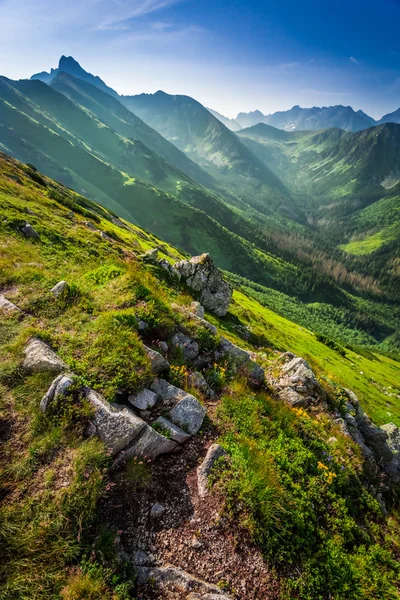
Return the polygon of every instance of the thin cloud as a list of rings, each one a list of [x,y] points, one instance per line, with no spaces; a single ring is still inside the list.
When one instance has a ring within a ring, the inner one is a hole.
[[[353,63],[354,64],[359,66],[360,64],[360,63],[355,57],[351,56],[349,57],[349,61]]]

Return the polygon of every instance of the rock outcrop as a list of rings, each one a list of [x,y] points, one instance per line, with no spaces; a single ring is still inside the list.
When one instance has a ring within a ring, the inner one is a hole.
[[[182,592],[194,592],[196,595],[190,594],[189,597],[194,598],[200,593],[199,597],[206,600],[212,599],[225,600],[230,600],[230,597],[222,593],[218,587],[201,580],[177,567],[168,564],[158,567],[140,566],[136,566],[137,576],[139,585],[143,585],[150,580],[157,589],[164,590]]]
[[[303,407],[325,401],[325,394],[310,366],[306,360],[291,353],[287,353],[280,358],[287,361],[281,368],[279,378],[273,381],[274,387],[278,393],[279,397],[295,407]]]
[[[199,256],[193,257],[189,260],[180,261],[174,265],[175,270],[179,273],[183,281],[193,290],[199,294],[199,300],[204,307],[219,316],[224,316],[227,312],[232,296],[232,289],[230,285],[223,280],[221,273],[215,266],[209,254],[203,254]]]
[[[67,289],[68,285],[66,281],[63,280],[59,282],[50,290],[53,295],[53,296],[57,297],[59,296]]]
[[[24,352],[25,356],[23,363],[23,367],[27,370],[36,372],[39,371],[47,371],[56,373],[68,370],[68,367],[46,343],[36,338],[30,338]]]
[[[21,229],[21,231],[27,238],[40,239],[40,237],[36,230],[27,222],[26,222],[24,226]]]
[[[154,375],[159,375],[168,370],[170,366],[166,359],[158,352],[146,346],[144,346],[145,351],[150,361],[151,370]]]

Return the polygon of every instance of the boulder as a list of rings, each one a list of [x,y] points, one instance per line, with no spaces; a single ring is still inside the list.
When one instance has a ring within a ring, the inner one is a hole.
[[[193,314],[202,319],[204,319],[205,311],[204,307],[198,302],[197,301],[193,301],[190,305],[189,307],[189,311]]]
[[[123,450],[118,458],[119,461],[124,461],[132,456],[143,457],[153,460],[158,456],[162,454],[166,454],[174,451],[178,446],[176,442],[171,439],[167,438],[153,429],[153,427],[142,421],[145,426],[141,431],[139,437],[135,438],[129,446]]]
[[[310,405],[311,398],[306,397],[302,395],[291,387],[286,387],[281,390],[278,393],[279,398],[284,401],[288,403],[293,407],[304,407]]]
[[[260,386],[265,380],[265,374],[264,369],[251,359],[255,355],[241,348],[222,336],[221,338],[220,343],[220,353],[228,355],[231,360],[233,360],[234,364],[239,367],[243,367],[247,370],[250,381]]]
[[[301,384],[306,386],[307,390],[311,393],[321,394],[322,390],[308,362],[300,357],[296,357],[282,367],[281,374],[286,377],[289,385],[296,385]]]
[[[46,343],[36,338],[30,338],[24,352],[25,356],[23,363],[23,368],[27,369],[27,370],[36,372],[40,371],[59,372],[68,370],[68,367]]]
[[[169,352],[169,348],[168,344],[164,341],[160,341],[158,344],[159,349],[160,349],[163,354],[167,354]]]
[[[201,427],[206,414],[206,410],[194,396],[188,394],[180,400],[172,409],[169,415],[172,422],[177,425],[185,431],[192,435],[196,434]]]
[[[186,360],[194,360],[199,354],[199,346],[196,341],[193,340],[188,336],[182,333],[176,333],[172,339],[172,343],[181,350]]]
[[[60,281],[50,290],[52,294],[56,297],[60,296],[68,286],[67,282],[65,281]]]
[[[136,408],[139,410],[144,411],[151,409],[154,407],[157,401],[157,394],[150,390],[145,389],[134,395],[130,395],[127,400]]]
[[[231,597],[221,593],[208,593],[204,595],[205,594],[194,593],[190,593],[187,597],[186,595],[186,600],[231,600]]]
[[[218,460],[223,457],[227,456],[226,451],[218,444],[212,444],[209,449],[204,460],[197,470],[197,475],[199,496],[203,498],[208,494],[208,480],[213,468]]]
[[[191,435],[187,433],[177,426],[172,423],[168,420],[161,416],[160,416],[154,421],[153,426],[156,424],[160,425],[163,429],[169,432],[171,439],[180,444],[181,444],[190,439]]]
[[[144,262],[153,263],[157,263],[158,259],[158,255],[159,251],[158,248],[153,248],[155,249],[150,249],[144,253],[141,257]]]
[[[27,222],[26,222],[24,226],[21,229],[21,231],[27,238],[40,239],[40,237],[36,230]]]
[[[170,367],[169,363],[166,360],[160,353],[146,346],[144,346],[145,351],[150,361],[151,365],[151,370],[153,374],[158,375],[168,370]]]
[[[96,229],[96,228],[92,222],[88,221],[84,222],[84,225],[89,229],[93,231],[97,230]]]
[[[154,562],[154,557],[145,553],[145,552],[141,550],[138,550],[133,554],[132,559],[132,564],[135,566],[149,566],[153,564]]]
[[[152,391],[158,395],[169,404],[172,404],[183,398],[187,395],[187,392],[177,387],[172,384],[161,378],[156,378],[150,386]]]
[[[212,260],[208,254],[203,254],[199,256],[193,257],[189,260],[180,261],[173,266],[175,268],[189,287],[199,294],[199,298],[202,305],[219,316],[223,316],[227,313],[230,302],[232,298],[232,289],[230,285],[223,280],[221,273],[214,265]]]
[[[15,305],[4,297],[4,295],[0,294],[0,311],[1,311],[6,314],[22,314],[22,311]]]

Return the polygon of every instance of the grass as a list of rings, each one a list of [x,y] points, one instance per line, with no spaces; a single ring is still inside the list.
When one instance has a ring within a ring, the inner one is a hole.
[[[149,384],[149,365],[142,341],[155,347],[161,338],[170,344],[175,325],[182,322],[204,351],[215,349],[221,334],[241,346],[260,353],[267,367],[277,355],[277,350],[290,350],[310,361],[320,379],[352,389],[375,421],[400,423],[400,411],[397,400],[400,365],[394,360],[370,351],[359,353],[345,347],[345,356],[321,341],[309,330],[277,314],[242,291],[236,289],[228,315],[222,319],[206,315],[219,328],[216,336],[172,308],[173,302],[186,306],[192,300],[186,288],[169,279],[163,270],[140,261],[137,256],[158,245],[162,256],[173,262],[184,257],[178,250],[147,232],[125,222],[115,221],[115,215],[46,178],[41,181],[15,161],[0,158],[0,199],[2,214],[0,225],[0,290],[25,313],[3,318],[0,324],[0,423],[6,440],[1,465],[1,513],[0,596],[6,600],[80,600],[86,598],[124,600],[133,595],[125,567],[116,562],[112,534],[106,545],[108,550],[97,550],[103,527],[96,521],[98,500],[107,493],[109,457],[98,439],[86,440],[83,434],[90,411],[78,394],[81,384],[89,384],[112,400]],[[250,533],[269,561],[275,558],[279,567],[286,561],[291,573],[282,573],[282,586],[290,597],[319,598],[325,588],[332,590],[337,586],[337,598],[393,598],[397,570],[392,557],[397,551],[397,520],[383,524],[375,501],[360,485],[360,461],[355,448],[322,418],[312,419],[273,401],[265,394],[254,395],[229,371],[229,365],[216,365],[205,375],[215,388],[226,391],[219,414],[223,442],[231,457],[231,471],[222,475],[230,516]],[[28,375],[21,367],[25,341],[34,334],[51,345],[79,377],[69,397],[45,418],[37,408],[53,377],[44,374]],[[133,462],[128,465],[127,482],[134,489],[147,485],[151,477],[150,465]],[[318,468],[331,436],[338,438],[334,469]],[[18,229],[18,224],[28,218],[41,240],[25,239]],[[55,299],[49,290],[61,279],[68,281],[68,293]],[[180,359],[172,376],[184,384],[188,374]],[[149,323],[141,338],[138,332],[139,318]],[[373,572],[367,589],[366,571]],[[111,240],[101,238],[99,230],[105,231]],[[387,550],[389,537],[395,550]],[[97,231],[84,224],[89,220]]]

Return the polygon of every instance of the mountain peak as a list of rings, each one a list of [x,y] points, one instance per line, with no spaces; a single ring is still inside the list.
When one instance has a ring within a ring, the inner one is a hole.
[[[59,61],[58,68],[61,70],[66,67],[68,68],[71,67],[77,67],[82,68],[80,64],[71,56],[68,56],[62,55]]]

